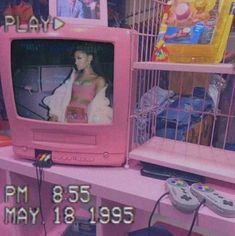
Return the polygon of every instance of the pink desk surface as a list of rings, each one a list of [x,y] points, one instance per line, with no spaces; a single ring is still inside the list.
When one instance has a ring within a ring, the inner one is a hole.
[[[57,165],[45,170],[44,180],[50,183],[59,184],[66,186],[70,184],[91,184],[91,193],[102,198],[106,199],[129,206],[134,206],[135,208],[151,212],[157,199],[165,192],[164,181],[141,176],[138,170],[128,169],[118,167],[84,167]],[[225,218],[217,215],[206,207],[202,207],[199,212],[199,216],[196,225],[200,228],[212,231],[218,233],[215,235],[231,236],[235,236],[235,218]],[[16,173],[33,178],[36,178],[35,168],[32,165],[32,161],[20,159],[16,159],[11,146],[0,148],[0,168]],[[192,214],[186,214],[182,213],[173,207],[167,197],[162,200],[158,210],[158,212],[161,216],[165,217],[183,222],[187,225],[191,224],[193,216]],[[224,195],[231,199],[235,199],[235,186],[230,184],[227,186],[217,186],[225,192]]]

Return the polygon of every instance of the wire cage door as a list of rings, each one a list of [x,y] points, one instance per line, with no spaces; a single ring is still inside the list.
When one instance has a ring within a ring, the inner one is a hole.
[[[166,1],[146,0],[133,0],[128,2],[127,12],[129,23],[133,29],[137,30],[139,36],[138,53],[138,57],[133,66],[134,71],[132,93],[132,109],[130,114],[131,126],[131,144],[129,158],[183,170],[230,182],[235,183],[235,78],[235,73],[232,64],[222,62],[219,64],[188,64],[161,62],[152,62],[151,57],[158,33],[162,17],[163,7]],[[234,38],[230,37],[227,48],[231,51],[231,45],[234,45]]]

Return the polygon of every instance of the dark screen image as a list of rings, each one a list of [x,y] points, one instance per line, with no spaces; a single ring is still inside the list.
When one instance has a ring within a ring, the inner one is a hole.
[[[48,40],[40,39],[38,40],[13,40],[11,54],[12,62],[12,72],[15,102],[18,115],[22,117],[34,119],[58,122],[81,123],[112,123],[113,85],[114,46],[110,43],[105,43],[84,41],[72,40]]]

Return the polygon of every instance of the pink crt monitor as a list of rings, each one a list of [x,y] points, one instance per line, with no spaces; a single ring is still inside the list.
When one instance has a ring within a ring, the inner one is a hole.
[[[13,29],[6,32],[0,31],[0,58],[4,58],[1,62],[0,68],[3,90],[12,136],[12,143],[14,151],[20,158],[34,159],[38,153],[49,153],[55,163],[86,165],[121,166],[125,161],[125,155],[128,149],[129,136],[128,117],[130,98],[131,65],[136,45],[136,34],[131,30],[116,28],[84,26],[66,25],[57,31],[50,30],[46,32],[16,33]],[[85,70],[75,65],[75,54],[76,50],[91,56],[91,64],[94,74],[84,78]],[[68,107],[72,100],[85,105],[76,109],[76,104],[68,111]],[[97,77],[101,78],[101,88],[97,89],[97,83],[92,88],[92,84]],[[55,111],[57,119],[51,119],[51,115]],[[76,91],[74,84],[80,86]]]

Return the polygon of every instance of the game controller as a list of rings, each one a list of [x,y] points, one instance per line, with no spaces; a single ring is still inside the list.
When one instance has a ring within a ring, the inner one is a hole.
[[[191,193],[189,185],[183,180],[179,178],[168,178],[166,181],[166,187],[169,192],[169,196],[172,203],[176,208],[186,213],[192,213],[199,205],[200,204],[197,198]]]
[[[210,209],[219,215],[224,217],[228,217],[230,218],[235,217],[235,201],[225,198],[222,193],[216,192],[214,189],[207,185],[199,183],[194,183],[196,184],[192,184],[190,189],[193,195],[197,197],[199,201],[201,201],[205,198],[205,205]]]

